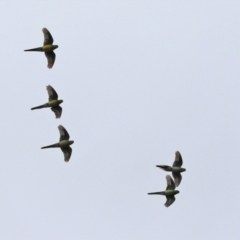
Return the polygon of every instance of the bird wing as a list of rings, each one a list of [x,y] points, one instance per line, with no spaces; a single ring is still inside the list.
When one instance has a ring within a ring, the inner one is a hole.
[[[65,140],[69,140],[70,136],[65,128],[61,125],[58,126],[58,127],[60,134],[60,141]]]
[[[72,153],[72,149],[69,145],[68,147],[62,148],[61,149],[64,155],[64,159],[67,163],[69,161]]]
[[[176,173],[172,172],[173,177],[174,177],[175,185],[177,188],[180,184],[182,179],[182,175],[180,173]]]
[[[49,101],[56,100],[58,99],[58,95],[52,86],[49,85],[46,87],[48,92],[49,97]]]
[[[168,207],[175,201],[175,197],[173,196],[169,197],[168,195],[167,198],[166,196],[167,200],[165,204],[166,207]]]
[[[169,175],[167,175],[166,178],[167,182],[167,186],[166,190],[174,190],[175,189],[175,185],[173,180],[171,176]]]
[[[42,30],[44,35],[44,41],[43,45],[52,45],[54,40],[53,39],[52,35],[51,34],[48,30],[47,28],[43,28]]]
[[[53,66],[55,61],[56,56],[54,52],[52,51],[47,51],[49,52],[45,52],[45,55],[48,61],[48,67],[50,70]]]
[[[181,167],[183,163],[182,157],[179,151],[176,151],[175,156],[175,160],[172,166],[175,167]]]
[[[55,114],[56,118],[60,118],[62,113],[62,108],[59,106],[54,106],[56,107],[52,107],[51,109]]]

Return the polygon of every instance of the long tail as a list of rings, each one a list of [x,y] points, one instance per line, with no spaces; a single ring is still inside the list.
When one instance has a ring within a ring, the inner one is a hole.
[[[156,167],[158,167],[165,171],[172,171],[172,167],[165,165],[156,165]]]
[[[42,47],[37,47],[39,48],[28,49],[23,51],[36,51],[43,52],[43,48]]]
[[[51,148],[55,148],[59,147],[59,144],[57,143],[55,144],[54,144],[47,146],[42,147],[41,149]]]
[[[31,108],[31,110],[39,109],[49,107],[48,103],[35,107]]]
[[[147,193],[150,195],[165,195],[165,192],[163,191],[161,192],[157,192]]]

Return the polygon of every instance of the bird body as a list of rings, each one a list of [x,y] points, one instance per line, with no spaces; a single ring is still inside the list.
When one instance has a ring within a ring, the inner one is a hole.
[[[179,193],[179,191],[177,190],[168,190],[164,191],[158,192],[147,193],[150,195],[160,195],[169,196],[173,196]]]
[[[55,61],[56,56],[54,52],[53,51],[58,48],[58,45],[53,45],[53,38],[51,34],[48,30],[49,29],[44,28],[42,29],[44,36],[44,42],[42,47],[35,48],[24,50],[25,51],[30,51],[45,52],[45,55],[48,61],[48,67],[50,70],[53,66]]]
[[[179,191],[177,190],[166,190],[165,192],[165,196],[173,196],[179,193]]]
[[[63,101],[64,100],[53,100],[48,102],[49,107],[59,106]]]
[[[62,148],[63,147],[67,147],[74,143],[74,141],[69,140],[71,141],[67,140],[63,140],[59,142],[59,146]]]
[[[62,140],[64,141],[61,141],[58,143],[46,146],[41,148],[41,149],[50,148],[62,148],[67,147],[74,143],[74,141]]]
[[[167,187],[165,191],[157,192],[152,192],[147,194],[152,195],[162,195],[166,196],[167,200],[165,204],[166,207],[168,207],[175,201],[175,197],[174,196],[179,193],[181,193],[177,190],[175,190],[175,185],[173,180],[170,175],[167,175],[166,177],[167,183]]]
[[[175,160],[172,166],[163,165],[159,165],[155,166],[158,167],[165,171],[172,172],[172,174],[174,178],[176,187],[180,185],[182,177],[180,173],[186,171],[186,169],[181,167],[183,163],[182,157],[179,151],[178,150],[175,154]]]
[[[46,52],[52,51],[58,48],[58,45],[46,45],[44,46],[43,47],[43,51]]]
[[[49,102],[39,106],[31,108],[31,110],[39,109],[44,108],[50,108],[51,106],[51,110],[55,113],[56,118],[60,118],[62,113],[62,109],[59,105],[64,101],[58,99],[58,95],[54,89],[54,88],[49,85],[48,84],[47,89],[49,97]]]
[[[66,130],[61,124],[58,128],[60,133],[60,138],[59,142],[54,144],[42,147],[41,149],[52,148],[61,148],[62,151],[64,155],[64,159],[67,163],[69,161],[72,153],[72,148],[69,146],[71,145],[75,142],[71,140],[69,140],[70,136]]]
[[[177,167],[172,167],[172,172],[176,173],[180,173],[186,171],[186,169],[185,168]]]
[[[32,51],[43,52],[47,52],[52,51],[58,48],[58,45],[46,45],[41,47],[29,49],[23,51]]]

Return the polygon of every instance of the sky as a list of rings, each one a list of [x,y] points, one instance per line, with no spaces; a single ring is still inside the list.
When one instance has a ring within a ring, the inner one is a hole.
[[[20,2],[0,1],[0,23],[2,44],[0,61],[1,67],[0,95],[1,109],[0,123],[1,127],[0,196],[0,240],[37,240],[68,239],[101,240],[192,239],[196,240],[221,239],[239,239],[240,194],[237,185],[240,181],[240,107],[240,32],[240,1],[143,1],[139,0],[117,1],[59,1],[37,2],[24,0]],[[168,208],[164,207],[165,196],[150,196],[146,193],[165,190],[167,173],[154,166],[162,164],[171,166],[175,157],[175,151],[180,151],[183,158],[184,173],[175,202]],[[47,69],[47,60],[43,53],[23,51],[27,49],[43,46],[43,27],[50,31],[59,48],[55,50],[56,60],[53,69]],[[67,164],[60,149],[41,149],[41,147],[59,142],[59,124],[65,127],[74,141],[71,159]],[[46,85],[51,85],[62,100],[62,117],[57,120],[50,109],[29,110],[48,101]]]

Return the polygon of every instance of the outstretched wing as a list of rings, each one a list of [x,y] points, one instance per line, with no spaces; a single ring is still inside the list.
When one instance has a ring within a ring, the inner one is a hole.
[[[43,45],[52,45],[54,40],[53,39],[52,35],[51,34],[48,30],[49,29],[44,28],[42,29],[44,36],[44,41]]]
[[[53,66],[55,61],[56,56],[54,52],[52,51],[47,51],[49,52],[45,52],[45,55],[48,61],[48,67],[50,70]]]
[[[169,175],[167,175],[166,178],[167,182],[167,186],[166,190],[174,190],[175,189],[175,185],[173,180],[171,176]]]
[[[175,201],[175,197],[173,196],[169,197],[168,195],[167,198],[166,196],[167,200],[165,204],[166,207],[168,207]]]
[[[179,151],[176,151],[175,154],[175,160],[172,166],[175,167],[181,167],[183,163],[182,157]]]
[[[55,106],[57,107],[52,107],[51,109],[55,114],[56,118],[60,118],[62,113],[62,108],[59,106]]]
[[[61,149],[64,155],[64,159],[67,163],[69,161],[72,153],[72,148],[68,146],[69,147],[61,148]]]
[[[65,128],[61,125],[58,126],[58,127],[60,134],[60,141],[65,140],[69,140],[70,136]]]
[[[172,172],[172,174],[174,178],[175,183],[175,187],[178,187],[180,184],[182,179],[182,175],[180,173],[176,173]]]
[[[49,85],[46,87],[48,92],[49,97],[49,101],[56,100],[58,99],[58,95],[52,86]]]

